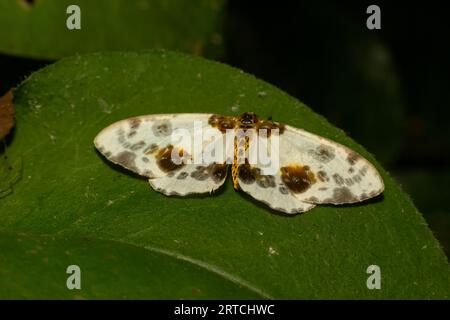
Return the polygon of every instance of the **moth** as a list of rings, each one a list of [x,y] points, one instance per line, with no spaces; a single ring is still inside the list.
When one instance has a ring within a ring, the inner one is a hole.
[[[158,114],[134,117],[116,122],[105,128],[95,137],[94,144],[98,151],[110,161],[147,178],[153,189],[168,196],[185,196],[191,194],[211,193],[219,188],[225,181],[230,168],[234,188],[242,191],[273,209],[290,214],[305,212],[321,204],[341,205],[360,202],[375,197],[384,191],[383,180],[373,165],[353,150],[335,142],[300,129],[270,120],[263,120],[250,111],[239,116],[226,116],[214,114]],[[265,153],[271,161],[260,161],[258,155]]]

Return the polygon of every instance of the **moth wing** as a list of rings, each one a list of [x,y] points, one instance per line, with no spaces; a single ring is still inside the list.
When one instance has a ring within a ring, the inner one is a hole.
[[[250,180],[238,176],[239,188],[253,198],[265,204],[274,210],[292,214],[308,211],[315,207],[315,204],[302,201],[289,191],[283,184],[279,174],[269,175],[256,176],[255,179]],[[245,165],[241,165],[239,170],[244,170]],[[255,169],[255,167],[251,167],[250,170]]]
[[[280,134],[267,137],[259,137],[257,149],[263,149],[270,159],[269,163],[261,164],[260,160],[240,165],[238,171],[238,179],[239,187],[254,198],[266,204],[273,209],[289,213],[296,213],[308,211],[318,204],[341,204],[358,202],[374,197],[384,191],[384,184],[379,174],[372,164],[354,151],[340,144],[297,128],[286,126]],[[278,147],[272,147],[278,143]]]
[[[314,204],[305,202],[294,195],[283,183],[278,164],[273,162],[268,165],[268,162],[262,163],[260,155],[258,150],[264,150],[270,159],[274,159],[272,155],[277,159],[279,158],[278,149],[273,154],[271,151],[271,144],[273,137],[266,138],[262,137],[258,137],[258,141],[251,139],[249,150],[245,162],[239,165],[237,171],[237,180],[240,189],[255,199],[265,204],[275,210],[291,214],[308,211],[316,206]],[[257,145],[255,149],[255,142]]]
[[[228,165],[224,164],[212,164],[208,165],[186,165],[176,175],[168,175],[164,177],[150,178],[149,182],[153,189],[168,196],[184,196],[190,194],[196,194],[211,193],[219,188],[224,182],[226,178]]]
[[[211,114],[161,114],[157,115],[140,116],[116,122],[104,129],[96,136],[94,143],[97,149],[110,161],[138,174],[149,178],[149,183],[154,189],[167,195],[184,195],[192,193],[202,193],[211,192],[221,186],[226,176],[226,169],[225,160],[221,158],[215,158],[216,162],[207,162],[197,165],[189,161],[203,153],[203,150],[208,150],[219,140],[203,141],[201,137],[203,129],[216,130],[217,137],[221,135],[220,131],[211,127],[207,122]],[[199,139],[201,146],[198,150],[194,144],[194,139]],[[178,161],[173,160],[172,155],[179,155]]]
[[[311,204],[345,204],[363,201],[381,194],[384,190],[384,183],[376,168],[367,160],[354,151],[343,145],[303,130],[289,126],[285,126],[285,130],[280,136],[280,167],[284,184],[294,186],[290,189],[298,199]],[[301,188],[295,188],[295,184],[292,184],[293,176],[289,176],[289,168],[304,168],[301,176],[295,178],[305,179],[310,184]]]

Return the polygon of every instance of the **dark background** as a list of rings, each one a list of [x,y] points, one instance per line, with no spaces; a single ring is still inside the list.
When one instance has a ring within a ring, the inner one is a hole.
[[[239,68],[277,86],[297,98],[341,128],[375,155],[410,195],[449,256],[450,252],[450,201],[448,192],[450,183],[450,128],[448,124],[450,101],[449,78],[450,72],[449,26],[448,11],[444,2],[429,1],[418,4],[412,2],[384,1],[371,2],[357,1],[248,1],[230,0],[227,5],[224,26],[225,53],[221,60],[226,63]],[[17,85],[32,72],[52,62],[34,60],[0,55],[0,94]],[[366,28],[367,8],[371,4],[377,4],[381,9],[381,30],[370,30]]]
[[[225,41],[227,55],[225,61],[269,82],[288,92],[328,119],[373,153],[409,194],[449,256],[450,252],[450,203],[449,199],[450,171],[450,129],[449,123],[450,93],[450,32],[447,6],[442,2],[428,1],[417,4],[413,2],[385,1],[368,2],[360,1],[302,1],[278,2],[277,6],[268,1],[253,2],[236,0],[229,2]],[[370,4],[377,4],[381,10],[381,30],[369,30],[366,26],[367,15],[366,10]]]

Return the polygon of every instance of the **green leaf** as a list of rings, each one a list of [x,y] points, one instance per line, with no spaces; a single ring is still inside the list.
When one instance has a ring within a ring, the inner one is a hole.
[[[45,0],[11,0],[0,2],[0,52],[10,54],[45,59],[55,59],[76,53],[81,53],[104,50],[130,50],[156,48],[173,49],[215,57],[221,54],[222,49],[221,26],[224,0],[196,0],[192,1],[176,0]],[[66,21],[70,15],[65,12],[70,5],[78,5],[81,12],[81,30],[69,30],[66,26]]]
[[[258,299],[262,296],[251,288],[242,285],[234,279],[212,272],[188,261],[184,261],[166,254],[133,246],[105,240],[76,238],[69,239],[44,236],[35,236],[7,234],[0,233],[0,247],[2,251],[0,258],[2,266],[0,272],[1,277],[0,298],[5,299],[31,299],[35,298],[46,299],[91,299],[107,297],[114,299],[165,299],[176,298],[182,299],[229,298]],[[67,267],[76,263],[81,269],[81,290],[68,290],[66,284],[67,279],[71,273],[66,273]]]
[[[203,298],[227,297],[300,298],[448,298],[450,290],[449,266],[439,245],[410,200],[393,180],[364,149],[307,107],[276,88],[236,69],[196,57],[167,52],[129,52],[94,54],[66,58],[33,74],[15,92],[17,123],[14,139],[7,151],[11,159],[22,158],[22,179],[13,187],[13,193],[0,200],[0,226],[5,234],[0,246],[0,276],[0,288],[12,281],[20,283],[17,287],[9,284],[7,292],[0,295],[10,297],[27,297],[56,296],[65,290],[65,267],[76,263],[87,276],[82,279],[82,290],[76,294],[87,298],[136,297],[190,297],[188,287],[200,288]],[[277,214],[233,189],[229,179],[222,190],[211,196],[179,198],[170,198],[152,190],[148,183],[109,164],[93,147],[93,139],[100,130],[115,121],[133,116],[158,113],[197,112],[235,114],[252,110],[262,117],[272,116],[276,120],[306,129],[349,146],[372,161],[382,174],[386,187],[383,196],[372,201],[350,206],[320,206],[305,214],[293,216]],[[101,251],[120,256],[119,268],[124,280],[114,285],[108,274],[101,276],[106,268],[114,268],[116,261],[103,261]],[[382,290],[369,290],[366,286],[368,265],[381,266]],[[39,256],[28,256],[24,265],[20,266],[25,251],[36,243],[41,247]],[[167,278],[182,279],[180,286],[157,281],[165,269]],[[41,264],[43,255],[56,262],[49,273]],[[38,279],[43,272],[52,289],[43,289]],[[11,235],[26,234],[26,244],[17,244]],[[71,260],[64,255],[64,248],[78,254]],[[47,244],[41,239],[44,235],[55,239]],[[137,282],[150,284],[140,286],[138,294],[134,291]],[[69,297],[76,293],[67,292],[61,297]]]
[[[0,198],[4,197],[12,192],[14,184],[18,182],[21,178],[21,159],[19,158],[16,159],[12,165],[5,154],[0,157]]]

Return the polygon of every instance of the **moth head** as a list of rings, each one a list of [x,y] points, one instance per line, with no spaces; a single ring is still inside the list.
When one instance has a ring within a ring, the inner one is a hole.
[[[245,126],[247,126],[255,124],[258,122],[258,118],[256,114],[252,112],[245,112],[247,113],[243,113],[240,118],[240,123]]]

